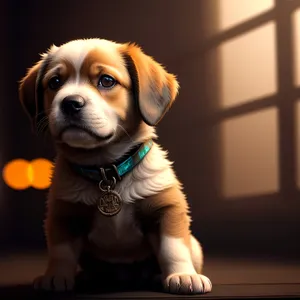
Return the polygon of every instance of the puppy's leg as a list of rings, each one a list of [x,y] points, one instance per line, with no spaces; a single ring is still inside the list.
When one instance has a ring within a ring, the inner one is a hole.
[[[144,201],[144,212],[148,212],[159,226],[150,231],[149,238],[161,268],[163,279],[163,283],[165,290],[171,293],[184,294],[193,294],[210,292],[212,288],[210,280],[205,276],[200,274],[202,266],[202,251],[199,244],[196,240],[190,233],[190,219],[188,215],[188,210],[186,201],[184,195],[179,188],[174,187]]]
[[[191,256],[193,264],[193,265],[195,269],[198,274],[201,274],[203,265],[203,253],[202,248],[200,244],[196,238],[192,235],[191,234],[190,247]]]
[[[58,291],[63,291],[72,290],[74,286],[74,281],[77,269],[77,263],[81,251],[82,243],[81,239],[83,226],[83,216],[84,208],[77,204],[68,203],[64,201],[50,199],[48,202],[48,213],[45,222],[45,230],[47,242],[48,254],[49,255],[47,268],[45,274],[37,278],[34,282],[34,287],[38,289]]]
[[[154,248],[156,248],[157,257],[162,271],[163,283],[166,292],[178,294],[191,294],[206,293],[212,291],[212,285],[209,278],[197,272],[202,262],[194,260],[197,257],[192,257],[190,250],[182,238],[174,237],[166,235],[162,235],[158,236],[153,236],[150,240]]]

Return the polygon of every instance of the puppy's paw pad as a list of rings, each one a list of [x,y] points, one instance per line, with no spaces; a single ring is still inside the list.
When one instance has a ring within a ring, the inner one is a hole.
[[[53,291],[60,292],[64,292],[73,290],[75,282],[74,277],[61,275],[43,275],[35,279],[33,285],[35,290]]]
[[[166,278],[165,283],[164,281],[165,290],[173,294],[202,294],[206,293],[211,292],[212,288],[212,285],[210,280],[206,276],[199,274],[187,275],[189,274],[172,274]]]

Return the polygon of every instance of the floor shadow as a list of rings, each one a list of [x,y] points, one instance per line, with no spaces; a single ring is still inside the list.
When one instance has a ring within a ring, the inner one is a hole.
[[[49,292],[39,292],[34,290],[31,284],[21,284],[0,286],[0,299],[10,299],[19,300],[30,299],[34,300],[49,299],[62,299],[66,300],[86,298],[114,298],[113,294],[117,293],[121,295],[124,293],[128,294],[139,292],[146,295],[148,293],[163,293],[161,284],[157,281],[149,283],[135,282],[116,282],[105,279],[98,278],[96,282],[87,282],[77,278],[76,289],[72,292],[53,293]]]

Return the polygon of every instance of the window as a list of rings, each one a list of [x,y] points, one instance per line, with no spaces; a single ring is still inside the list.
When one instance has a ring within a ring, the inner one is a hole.
[[[216,0],[219,17],[210,36],[208,51],[211,64],[215,67],[214,84],[218,92],[213,92],[217,100],[210,122],[219,129],[219,140],[218,145],[221,158],[218,163],[218,172],[220,176],[220,198],[230,200],[266,195],[271,195],[284,192],[292,195],[300,185],[300,107],[297,101],[300,97],[300,0]]]

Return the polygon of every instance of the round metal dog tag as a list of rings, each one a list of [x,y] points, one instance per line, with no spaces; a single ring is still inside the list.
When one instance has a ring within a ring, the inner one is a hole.
[[[122,207],[122,203],[121,198],[119,194],[113,190],[109,190],[104,192],[99,200],[98,205],[98,209],[103,215],[108,216],[113,216],[119,213]]]

